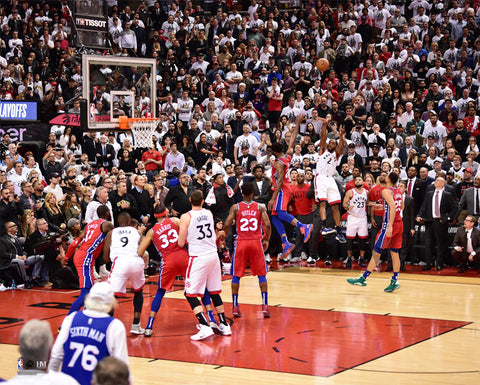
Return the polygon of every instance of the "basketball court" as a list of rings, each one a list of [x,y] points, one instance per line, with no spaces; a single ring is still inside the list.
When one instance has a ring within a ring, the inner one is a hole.
[[[130,362],[135,384],[199,384],[240,384],[260,380],[264,383],[313,384],[380,384],[392,382],[398,384],[480,384],[480,280],[476,277],[460,277],[407,274],[400,275],[401,289],[393,293],[383,293],[390,277],[390,273],[374,273],[366,287],[350,286],[345,279],[359,273],[354,271],[293,266],[268,273],[269,299],[272,317],[264,320],[261,311],[257,277],[246,277],[241,280],[239,299],[243,317],[231,319],[233,336],[216,336],[200,342],[192,342],[189,337],[196,332],[196,322],[183,295],[182,281],[176,281],[175,290],[166,295],[155,324],[153,337],[127,335]],[[19,354],[16,346],[20,329],[27,320],[37,317],[49,321],[54,335],[79,291],[34,289],[0,292],[0,348],[3,353],[0,357],[1,378],[9,378],[15,375]],[[120,300],[115,315],[123,321],[128,332],[132,321],[132,293]],[[146,280],[142,325],[147,323],[151,301],[156,291],[156,276]],[[223,282],[223,298],[226,303],[226,316],[231,317],[230,279]]]

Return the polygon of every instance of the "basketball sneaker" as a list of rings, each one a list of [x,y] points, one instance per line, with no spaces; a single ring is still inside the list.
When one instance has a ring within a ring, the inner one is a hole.
[[[191,339],[192,340],[197,341],[205,339],[215,334],[211,327],[204,325],[197,324],[197,328],[199,331],[194,335],[190,337]]]
[[[283,246],[283,248],[282,252],[279,256],[278,259],[281,260],[285,260],[288,255],[294,250],[295,246],[296,245],[288,242]]]
[[[146,328],[144,334],[145,337],[151,337],[153,333],[153,330],[149,328]]]
[[[326,267],[327,266],[331,266],[332,264],[331,260],[328,258],[326,258],[324,263]]]
[[[209,325],[215,333],[221,333],[219,326],[216,322],[212,321],[210,321]]]
[[[360,276],[356,278],[351,278],[347,279],[347,282],[352,285],[365,286],[367,285],[366,280],[363,276],[362,274],[361,276]]]
[[[136,324],[132,324],[132,326],[130,332],[132,334],[140,335],[145,334],[145,329],[141,328],[140,323]]]
[[[262,307],[262,311],[264,319],[265,318],[270,318],[271,316],[270,311],[269,313],[268,305],[263,304]]]
[[[222,323],[220,323],[217,325],[218,329],[222,335],[227,336],[232,334],[230,325],[226,325]]]
[[[313,225],[311,224],[309,224],[304,227],[301,227],[300,230],[301,232],[304,236],[304,243],[308,242],[309,239],[311,235],[313,229]]]
[[[349,257],[347,257],[343,262],[343,263],[345,266],[345,268],[352,268],[352,259]]]
[[[346,239],[344,235],[339,231],[338,231],[335,237],[335,238],[338,242],[344,244],[342,243],[346,243]]]
[[[335,233],[337,231],[333,228],[327,227],[324,227],[321,232],[323,236]]]
[[[311,256],[309,256],[307,260],[307,264],[311,265],[315,265],[316,263],[316,259]]]
[[[242,317],[242,315],[238,306],[233,306],[233,308],[232,313],[233,317],[237,318]]]
[[[384,292],[392,292],[397,289],[401,287],[397,280],[393,280],[393,278],[387,288],[384,289]]]

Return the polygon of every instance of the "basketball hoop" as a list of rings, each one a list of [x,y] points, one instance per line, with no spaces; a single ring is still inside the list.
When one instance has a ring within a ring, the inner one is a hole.
[[[135,148],[147,148],[153,146],[152,137],[157,128],[160,123],[160,119],[152,118],[130,118],[123,116],[119,116],[119,128],[125,130],[132,130],[133,141],[132,146]]]

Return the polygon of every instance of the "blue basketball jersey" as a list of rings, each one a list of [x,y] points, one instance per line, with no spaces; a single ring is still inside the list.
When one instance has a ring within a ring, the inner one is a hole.
[[[81,385],[90,385],[93,371],[100,360],[110,354],[107,347],[106,336],[107,328],[114,319],[113,317],[104,317],[100,318],[90,317],[81,312],[77,312],[73,317],[68,337],[64,344],[64,356],[62,368],[62,372],[71,376],[77,380]]]

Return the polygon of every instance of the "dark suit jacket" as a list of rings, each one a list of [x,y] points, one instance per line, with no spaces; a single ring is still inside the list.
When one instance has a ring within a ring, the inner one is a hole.
[[[109,170],[112,168],[113,164],[113,160],[115,157],[115,151],[112,145],[107,143],[106,146],[106,154],[104,155],[103,151],[103,147],[101,143],[97,143],[96,146],[96,159],[98,167],[102,166],[105,162],[109,165],[107,166]]]
[[[457,196],[456,189],[454,186],[447,184],[445,186],[445,190],[451,194],[455,202],[458,202],[458,198]],[[432,179],[432,183],[428,184],[426,190],[426,192],[434,191],[435,189],[435,184],[434,186],[433,181]]]
[[[403,226],[404,232],[410,232],[410,230],[414,228],[415,222],[415,217],[416,213],[415,208],[415,203],[414,199],[406,194],[405,193],[404,199],[403,222]]]
[[[475,210],[475,202],[474,204],[475,196],[475,188],[473,187],[465,190],[460,200],[456,214],[455,218],[457,218],[463,209],[467,211],[467,215],[474,215],[478,217],[474,210]]]
[[[455,235],[454,240],[452,246],[454,247],[458,246],[463,247],[465,251],[467,247],[467,237],[465,228],[462,226],[458,228],[458,229]],[[472,247],[476,254],[480,255],[480,230],[474,226],[471,238],[472,242]]]
[[[229,139],[227,139],[226,134],[219,138],[218,144],[219,150],[224,152],[227,158],[231,160],[232,162],[234,159],[234,145],[235,141],[234,137],[230,134],[228,134],[228,138]],[[227,150],[227,140],[228,140],[228,151]]]
[[[144,189],[140,193],[135,187],[128,193],[135,199],[137,207],[136,219],[141,220],[142,217],[148,215],[150,216],[150,221],[153,221],[153,211],[154,199],[150,197],[150,195],[148,191]]]
[[[412,188],[412,194],[411,196],[414,200],[415,211],[415,215],[418,213],[425,197],[427,186],[426,182],[418,177],[417,177],[414,184]],[[407,187],[408,189],[408,184],[409,180],[407,180]]]
[[[363,174],[363,172],[364,166],[362,158],[358,153],[355,153],[354,156],[354,167],[358,167]],[[344,154],[341,159],[340,163],[338,164],[342,165],[343,163],[347,163],[349,155],[350,154]],[[341,166],[339,166],[340,168],[340,172],[341,170]]]
[[[453,197],[451,193],[450,193],[444,189],[440,203],[440,222],[445,223],[449,223],[453,219],[455,215],[457,210],[457,206]],[[436,191],[427,191],[424,201],[418,215],[420,217],[427,223],[433,221],[433,207],[432,203],[433,195]]]
[[[255,180],[255,178],[252,182],[254,187],[254,200],[260,203],[267,204],[270,200],[272,195],[271,184],[269,180],[267,178],[263,177],[262,189],[259,192],[258,186]]]
[[[15,247],[13,243],[9,238],[8,234],[3,234],[5,235],[0,236],[0,268],[4,268],[9,266],[11,262],[12,259],[16,258],[17,252]]]

